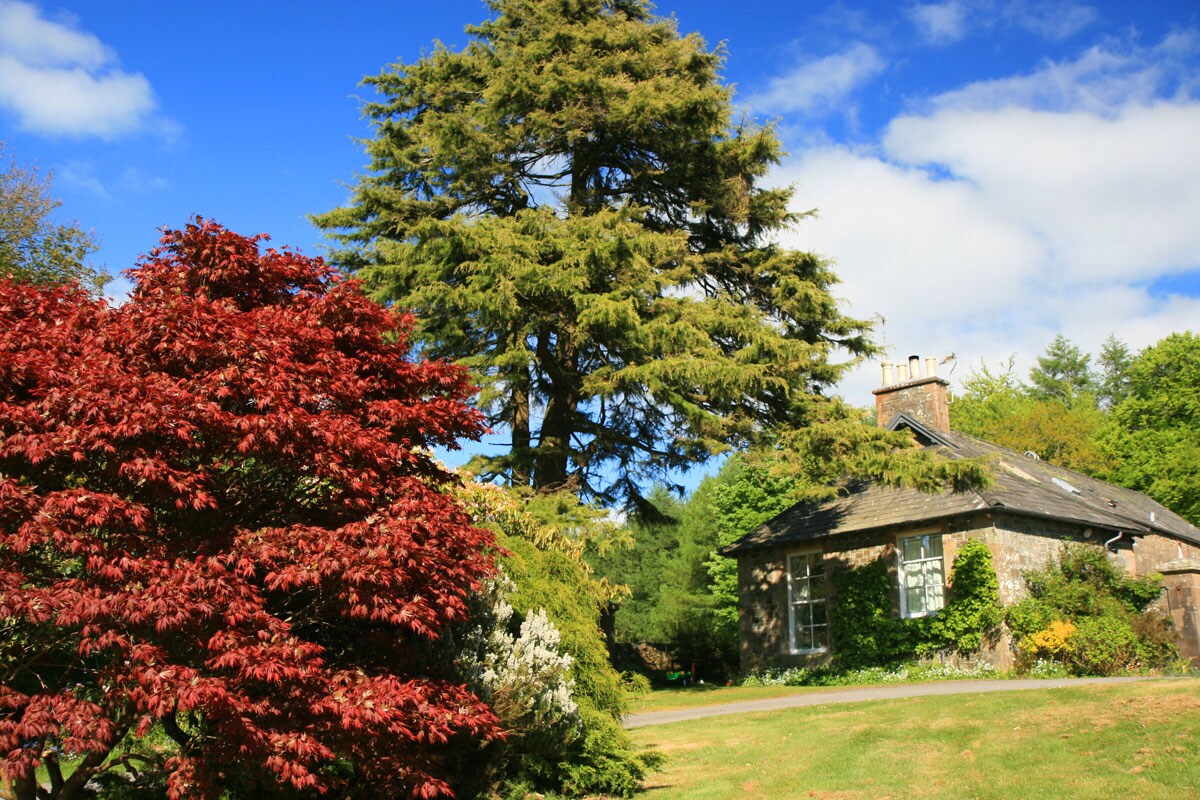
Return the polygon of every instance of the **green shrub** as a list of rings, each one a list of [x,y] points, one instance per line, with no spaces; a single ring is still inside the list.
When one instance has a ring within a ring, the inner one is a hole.
[[[1066,653],[1066,665],[1074,674],[1111,676],[1137,666],[1138,638],[1127,619],[1117,615],[1101,615],[1081,619],[1076,625],[1076,629],[1067,640]]]
[[[654,751],[640,750],[635,747],[618,721],[611,716],[588,706],[585,700],[580,705],[584,734],[578,750],[582,757],[567,761],[559,765],[562,791],[570,795],[590,795],[601,794],[619,797],[630,797],[639,791],[646,776],[663,763],[665,757]]]
[[[1179,654],[1176,642],[1177,638],[1170,619],[1166,614],[1153,612],[1144,612],[1133,617],[1131,621],[1131,627],[1137,638],[1137,665],[1155,669],[1170,667],[1178,660]]]
[[[930,622],[929,637],[919,645],[918,651],[923,655],[936,650],[949,649],[963,654],[978,652],[986,639],[995,634],[1003,620],[1003,609],[999,600],[999,589],[991,553],[983,542],[970,539],[959,548],[953,564],[946,606]]]
[[[966,654],[979,651],[985,640],[996,632],[1003,620],[1003,610],[1000,605],[998,583],[989,550],[981,541],[969,540],[960,548],[953,565],[946,605],[937,615],[918,619],[900,619],[892,614],[893,577],[885,560],[880,559],[858,567],[831,571],[836,594],[832,617],[834,652],[837,665],[843,670],[892,665],[945,650]]]
[[[510,712],[502,702],[495,704],[511,734],[505,742],[461,754],[459,797],[525,797],[531,794],[630,796],[661,759],[656,753],[637,750],[620,724],[627,694],[621,677],[609,662],[607,646],[599,624],[600,611],[611,598],[611,587],[593,577],[583,556],[594,514],[572,497],[563,497],[556,506],[544,497],[528,500],[496,486],[470,483],[459,488],[459,496],[478,524],[490,526],[503,553],[497,562],[513,583],[504,599],[513,608],[510,636],[515,647],[523,639],[547,643],[557,635],[556,653],[546,653],[532,660],[539,670],[517,670],[533,680],[546,683],[545,676],[570,687],[570,699],[577,705],[569,721],[560,713],[533,715],[518,713],[531,698],[540,702],[554,694],[551,687],[514,687],[513,698],[519,701]],[[514,628],[543,613],[549,629],[533,638]],[[561,681],[554,664],[559,653],[570,657],[570,682]],[[559,711],[568,706],[558,698]]]
[[[1006,610],[1005,619],[1019,648],[1018,669],[1029,670],[1038,658],[1049,656],[1060,658],[1064,668],[1077,675],[1109,675],[1124,671],[1167,668],[1178,656],[1174,635],[1163,615],[1145,609],[1161,594],[1162,578],[1157,575],[1130,577],[1113,565],[1102,548],[1078,544],[1066,544],[1056,561],[1025,575],[1029,595]],[[1055,624],[1074,627],[1050,652],[1044,644]]]
[[[627,694],[634,697],[643,696],[650,693],[653,688],[650,678],[641,673],[630,670],[627,670],[620,673],[621,685]]]

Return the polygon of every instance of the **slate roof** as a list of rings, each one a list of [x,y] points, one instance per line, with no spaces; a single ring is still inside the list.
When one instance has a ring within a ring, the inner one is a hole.
[[[1079,524],[1103,530],[1135,534],[1158,533],[1200,546],[1200,529],[1142,493],[1119,487],[962,433],[934,431],[907,416],[899,415],[888,427],[909,427],[924,446],[938,448],[949,458],[986,458],[991,462],[996,483],[986,490],[927,494],[915,490],[891,488],[868,482],[851,483],[838,498],[821,503],[803,503],[792,507],[720,551],[724,555],[780,544],[807,541],[858,531],[904,524],[930,522],[980,511],[1000,511]]]

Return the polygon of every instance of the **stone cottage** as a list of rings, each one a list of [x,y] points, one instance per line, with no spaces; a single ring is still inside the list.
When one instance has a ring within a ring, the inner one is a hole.
[[[849,485],[837,499],[792,507],[720,551],[738,561],[741,666],[743,670],[816,665],[832,657],[829,626],[837,613],[829,579],[830,571],[883,559],[893,577],[893,614],[906,618],[936,614],[944,602],[948,573],[958,547],[971,538],[983,541],[992,554],[1003,605],[1012,604],[1024,594],[1023,574],[1057,556],[1065,542],[1081,542],[1104,548],[1115,562],[1134,575],[1161,573],[1165,578],[1165,596],[1159,601],[1172,619],[1182,655],[1200,660],[1200,530],[1149,497],[1042,461],[1033,453],[1019,453],[949,429],[948,382],[936,375],[936,359],[926,359],[924,375],[916,356],[896,367],[885,361],[883,386],[875,391],[878,424],[911,430],[920,446],[940,448],[949,458],[990,458],[997,483],[986,490],[931,495],[864,482]],[[1001,641],[982,656],[998,666],[1010,666],[1012,655],[1008,641]]]

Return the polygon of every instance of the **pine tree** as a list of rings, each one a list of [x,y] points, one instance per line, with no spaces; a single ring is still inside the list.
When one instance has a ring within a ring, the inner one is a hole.
[[[1098,398],[1108,409],[1115,406],[1128,397],[1130,384],[1129,369],[1133,361],[1133,357],[1127,345],[1110,333],[1103,344],[1099,359],[1101,369]]]
[[[504,475],[514,485],[569,488],[605,501],[638,497],[638,485],[755,439],[765,426],[790,418],[798,400],[838,380],[850,359],[872,352],[865,323],[843,316],[830,290],[837,280],[822,258],[770,245],[771,236],[798,219],[786,209],[792,192],[757,185],[782,153],[772,130],[732,120],[730,90],[718,81],[722,57],[694,35],[680,36],[673,21],[652,16],[646,0],[491,0],[492,19],[467,29],[473,39],[462,52],[437,47],[414,64],[395,64],[367,81],[382,98],[365,108],[376,129],[367,146],[371,171],[359,180],[351,204],[315,218],[342,246],[334,259],[365,277],[378,299],[418,312],[421,345],[429,356],[453,358],[473,369],[488,422],[511,433],[510,451],[478,465],[487,475]]]
[[[1030,393],[1036,398],[1042,400],[1055,399],[1069,405],[1081,395],[1093,395],[1095,388],[1095,380],[1090,370],[1090,355],[1084,353],[1061,334],[1057,334],[1043,355],[1038,357],[1038,365],[1030,371]]]

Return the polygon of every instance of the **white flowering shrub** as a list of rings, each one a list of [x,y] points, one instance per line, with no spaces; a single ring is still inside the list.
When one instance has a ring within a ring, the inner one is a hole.
[[[573,698],[574,682],[570,674],[574,658],[560,649],[560,633],[542,608],[529,613],[514,632],[514,608],[505,600],[511,593],[511,582],[503,578],[487,588],[482,599],[491,606],[477,617],[477,624],[467,637],[458,661],[460,670],[468,677],[470,686],[491,705],[509,731],[525,735],[554,731],[556,736],[572,738],[579,725],[578,706]]]

